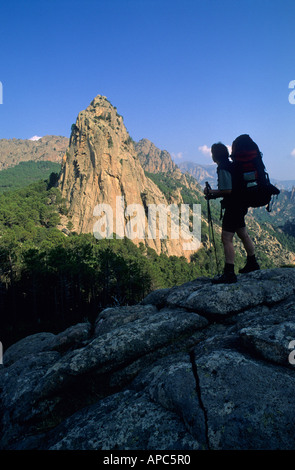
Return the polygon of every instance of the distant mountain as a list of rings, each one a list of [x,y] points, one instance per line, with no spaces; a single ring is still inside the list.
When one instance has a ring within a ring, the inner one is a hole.
[[[275,185],[280,189],[290,191],[295,187],[295,180],[280,180],[272,178],[271,177],[271,182]]]
[[[265,212],[264,208],[255,209],[256,219],[261,222],[265,222],[267,219],[274,227],[283,227],[287,222],[295,220],[295,187],[293,187],[292,191],[289,191],[282,189],[280,195],[274,199],[274,202],[272,210],[269,214]]]
[[[208,165],[202,165],[189,161],[185,161],[187,162],[182,162],[178,163],[178,166],[183,173],[187,172],[187,173],[191,174],[202,186],[207,180],[212,187],[216,186],[217,179],[216,170],[216,164]]]
[[[173,162],[171,157],[169,153],[165,150],[161,150],[157,148],[154,144],[147,139],[141,139],[140,141],[134,144],[134,145],[142,166],[145,170],[151,173],[168,172],[174,171],[178,166]]]
[[[199,183],[203,185],[205,181],[208,181],[211,186],[216,186],[217,183],[216,166],[215,164],[209,165],[203,165],[193,162],[187,161],[178,163],[178,166],[183,173],[187,172],[196,178]],[[275,185],[282,190],[292,191],[292,188],[295,187],[295,180],[279,180],[271,177],[271,182]]]
[[[61,163],[62,159],[67,147],[69,140],[68,138],[60,136],[52,136],[48,135],[37,139],[39,140],[11,139],[0,139],[0,170],[6,169],[17,165],[21,162],[28,161],[49,161],[57,163]]]

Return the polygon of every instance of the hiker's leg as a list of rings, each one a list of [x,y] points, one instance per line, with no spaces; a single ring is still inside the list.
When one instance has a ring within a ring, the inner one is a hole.
[[[225,258],[225,263],[234,265],[234,262],[235,254],[233,242],[234,233],[223,230],[222,233],[222,241],[224,250]]]
[[[225,258],[225,262],[224,271],[222,275],[212,281],[214,283],[233,283],[237,281],[236,275],[234,271],[234,262],[235,254],[233,242],[233,239],[235,231],[232,218],[232,213],[230,210],[226,209],[224,214],[222,226],[222,240],[224,251]]]
[[[246,273],[250,273],[248,272],[259,270],[260,268],[255,256],[255,247],[245,227],[244,227],[237,230],[237,233],[243,244],[247,253],[247,259],[246,264],[243,268],[238,271],[242,274]]]
[[[227,283],[233,283],[237,281],[237,277],[234,271],[234,262],[235,254],[234,250],[233,241],[234,233],[227,231],[223,229],[222,234],[222,241],[224,249],[225,259],[224,273],[216,279],[212,281],[214,284]]]
[[[247,231],[246,227],[241,227],[243,228],[240,228],[236,231],[243,244],[248,256],[253,256],[255,253],[255,247]]]

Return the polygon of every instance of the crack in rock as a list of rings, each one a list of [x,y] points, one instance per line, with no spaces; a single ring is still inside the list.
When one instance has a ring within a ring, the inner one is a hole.
[[[209,432],[208,427],[208,418],[207,411],[204,405],[204,403],[202,399],[202,396],[200,384],[197,367],[195,359],[195,354],[193,350],[189,352],[190,356],[190,359],[192,367],[192,371],[196,382],[196,391],[198,398],[200,407],[204,415],[205,432],[206,442],[208,450],[210,450]]]

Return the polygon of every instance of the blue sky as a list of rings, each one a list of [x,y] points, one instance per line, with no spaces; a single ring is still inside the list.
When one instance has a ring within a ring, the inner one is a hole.
[[[11,0],[0,5],[0,81],[3,87],[3,102],[0,106],[0,138],[27,138],[52,134],[68,136],[79,112],[87,107],[97,94],[105,95],[123,116],[127,129],[134,141],[145,137],[172,154],[176,162],[189,160],[204,164],[213,163],[207,150],[217,140],[229,145],[239,134],[249,133],[259,146],[264,155],[264,161],[272,178],[295,179],[295,105],[289,102],[289,84],[295,77],[294,45],[295,41],[295,0],[82,0],[25,0]]]

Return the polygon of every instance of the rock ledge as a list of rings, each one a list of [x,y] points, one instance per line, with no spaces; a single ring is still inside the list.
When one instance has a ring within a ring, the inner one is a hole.
[[[99,313],[94,326],[87,323],[75,325],[57,335],[44,332],[23,339],[6,350],[0,372],[0,407],[1,429],[0,449],[131,450],[238,450],[295,449],[293,426],[295,415],[293,400],[295,385],[295,367],[290,360],[290,342],[295,339],[295,268],[277,268],[238,276],[238,283],[231,285],[213,285],[208,278],[200,278],[182,285],[152,292],[139,305],[109,308]]]

